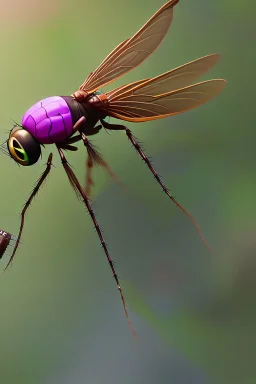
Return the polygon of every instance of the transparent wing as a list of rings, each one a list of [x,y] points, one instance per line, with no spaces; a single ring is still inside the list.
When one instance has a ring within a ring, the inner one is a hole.
[[[153,96],[149,96],[138,93],[136,96],[132,96],[129,100],[122,101],[122,100],[110,103],[108,108],[106,108],[106,113],[111,116],[124,120],[134,122],[140,122],[158,119],[184,112],[197,107],[215,97],[224,87],[227,82],[223,79],[215,79],[199,83],[163,94]]]
[[[139,65],[149,56],[151,55],[160,44],[164,38],[171,24],[173,17],[173,7],[177,4],[179,0],[170,0],[154,15],[150,19],[132,38],[126,40],[120,44],[114,49],[94,72],[89,75],[85,81],[78,89],[83,90],[92,93],[100,88],[115,80]]]
[[[154,78],[146,79],[123,86],[113,90],[107,93],[109,102],[113,102],[119,100],[126,100],[130,97],[139,94],[143,88],[143,94],[148,96],[160,94],[182,88],[188,85],[209,71],[220,59],[220,54],[211,54],[192,61],[160,75]]]
[[[172,70],[154,78],[120,87],[107,93],[108,104],[104,110],[107,114],[123,120],[138,122],[162,118],[183,112],[196,107],[206,102],[218,94],[224,88],[226,81],[222,79],[215,79],[188,86],[192,82],[197,78],[201,76],[217,63],[220,57],[219,53],[203,57]]]

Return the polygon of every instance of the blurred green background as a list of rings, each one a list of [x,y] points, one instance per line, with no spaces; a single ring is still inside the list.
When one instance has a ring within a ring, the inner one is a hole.
[[[252,384],[256,382],[255,360],[256,356],[255,303],[256,284],[255,197],[256,178],[255,169],[254,85],[255,81],[255,2],[223,0],[212,2],[200,0],[182,0],[175,9],[173,25],[160,48],[149,60],[107,89],[142,78],[155,76],[179,65],[210,53],[221,52],[221,62],[208,74],[207,78],[222,77],[228,79],[228,86],[215,100],[183,115],[150,123],[127,125],[143,143],[156,168],[176,197],[196,218],[215,252],[212,256],[201,242],[191,222],[164,195],[122,132],[108,135],[104,131],[92,139],[127,188],[126,192],[112,182],[101,168],[95,171],[94,205],[127,297],[131,319],[140,339],[138,346],[131,336],[114,281],[88,214],[71,189],[55,149],[48,146],[44,151],[42,161],[30,168],[17,167],[4,153],[0,158],[0,228],[18,234],[19,213],[35,182],[43,171],[48,154],[53,151],[55,168],[29,210],[21,244],[12,267],[0,277],[0,382],[7,384],[105,383]],[[134,34],[164,3],[160,0],[61,1],[13,0],[0,2],[1,80],[1,112],[0,137],[3,142],[12,126],[11,118],[19,122],[24,112],[37,101],[48,96],[71,94],[117,44]],[[80,180],[84,180],[85,150],[79,143],[80,152],[67,155]]]

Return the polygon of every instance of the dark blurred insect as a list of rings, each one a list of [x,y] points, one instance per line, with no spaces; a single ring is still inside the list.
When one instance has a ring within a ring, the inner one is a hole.
[[[104,239],[88,197],[92,183],[91,172],[92,167],[97,164],[103,166],[113,175],[108,165],[89,140],[89,136],[97,134],[103,127],[107,130],[118,131],[124,131],[137,152],[144,161],[165,193],[193,222],[203,241],[207,244],[196,221],[177,201],[163,183],[131,131],[127,126],[107,123],[104,119],[108,116],[130,122],[144,122],[167,117],[184,112],[201,105],[214,97],[224,88],[226,81],[222,79],[210,80],[191,85],[194,80],[204,74],[218,62],[220,54],[213,54],[200,58],[156,77],[137,81],[117,88],[107,93],[96,92],[102,87],[110,83],[139,65],[160,45],[170,26],[173,18],[173,8],[179,0],[170,0],[132,37],[122,42],[112,51],[95,71],[90,74],[76,92],[70,96],[58,96],[50,97],[36,103],[24,114],[21,125],[16,125],[10,133],[7,145],[10,156],[18,163],[24,166],[30,166],[37,162],[41,154],[41,146],[48,144],[55,144],[59,153],[61,161],[69,180],[77,195],[81,197],[87,208],[95,227],[111,268],[118,287],[129,324],[128,314],[122,290],[111,258]],[[87,184],[84,190],[69,165],[62,150],[74,151],[78,150],[73,144],[82,140],[88,154],[87,165]],[[17,243],[7,267],[12,261],[20,240],[26,211],[51,169],[53,155],[49,154],[46,169],[39,180],[21,213],[21,224]]]
[[[8,246],[10,245],[11,241],[16,241],[17,239],[16,237],[9,233],[1,229],[0,230],[0,259],[1,259],[6,251]]]

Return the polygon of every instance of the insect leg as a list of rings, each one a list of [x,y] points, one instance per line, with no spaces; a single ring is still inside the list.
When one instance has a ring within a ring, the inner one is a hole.
[[[115,270],[113,261],[110,256],[108,250],[106,243],[103,237],[102,232],[96,219],[96,217],[89,200],[78,180],[68,163],[61,149],[57,147],[60,155],[62,164],[65,170],[71,184],[77,195],[79,194],[84,202],[93,222],[95,228],[106,256],[116,282],[122,301],[127,320],[132,332],[134,337],[136,337],[136,334],[131,323],[129,318],[127,309],[126,304],[122,290],[117,274]]]
[[[213,251],[209,245],[204,237],[198,224],[194,217],[178,203],[176,199],[172,196],[170,192],[164,184],[154,168],[151,163],[148,157],[147,157],[142,149],[141,145],[136,141],[134,136],[133,136],[131,131],[126,127],[122,125],[118,125],[106,123],[105,121],[101,121],[104,127],[104,128],[114,130],[125,130],[128,138],[131,142],[135,149],[146,164],[152,173],[154,177],[159,184],[162,188],[166,195],[174,202],[176,206],[184,212],[191,220],[195,226],[200,237],[203,242],[212,254],[214,252]]]
[[[91,136],[99,133],[102,128],[102,125],[98,125],[96,126],[91,129],[90,130],[90,131],[87,130],[86,134],[87,136]]]
[[[62,149],[70,151],[77,151],[78,149],[77,147],[67,144],[61,144],[58,146]]]
[[[86,167],[87,168],[86,187],[85,191],[88,195],[90,192],[90,188],[92,184],[93,186],[93,181],[91,177],[91,171],[94,165],[99,165],[105,168],[109,174],[114,180],[117,183],[122,185],[119,180],[117,176],[115,174],[111,169],[100,153],[99,153],[83,132],[81,132],[81,136],[84,144],[87,150],[88,156]]]
[[[73,127],[73,133],[75,133],[80,127],[81,129],[81,125],[85,122],[86,119],[83,115],[75,124]]]
[[[89,196],[90,196],[91,190],[91,188],[94,184],[92,177],[92,173],[93,163],[91,156],[90,157],[88,153],[88,156],[86,162],[86,172],[85,189],[85,193]]]
[[[35,197],[46,178],[50,171],[51,170],[53,154],[51,153],[48,158],[47,163],[46,169],[45,170],[39,179],[31,194],[29,198],[25,204],[23,209],[21,213],[21,221],[20,228],[17,240],[13,250],[12,254],[8,263],[4,270],[8,269],[7,268],[11,263],[13,259],[21,239],[22,231],[24,226],[25,216],[26,212],[32,201],[34,197]]]
[[[114,130],[118,131],[123,130],[127,130],[128,128],[122,125],[118,124],[111,124],[102,119],[100,120],[104,128],[110,130]]]
[[[63,143],[65,144],[72,144],[81,140],[82,139],[80,134],[77,135],[72,137],[68,139]]]

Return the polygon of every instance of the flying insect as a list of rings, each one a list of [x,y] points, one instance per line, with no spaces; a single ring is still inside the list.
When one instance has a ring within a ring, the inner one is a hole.
[[[70,96],[57,96],[49,97],[38,102],[26,111],[22,119],[21,125],[14,126],[6,143],[10,156],[19,164],[23,166],[31,166],[37,162],[41,154],[41,148],[46,145],[54,144],[57,148],[63,166],[72,187],[85,204],[92,220],[112,271],[120,294],[127,319],[131,327],[122,289],[106,244],[92,208],[89,198],[89,191],[92,184],[91,171],[92,167],[98,164],[104,167],[111,173],[110,168],[101,155],[92,144],[88,137],[99,133],[101,129],[116,131],[124,131],[138,154],[142,158],[165,193],[193,222],[201,238],[208,246],[194,217],[181,206],[164,184],[140,145],[128,127],[120,124],[111,124],[104,119],[108,116],[122,121],[138,123],[155,120],[179,114],[200,106],[214,97],[227,85],[225,79],[214,79],[193,84],[195,80],[204,74],[218,62],[220,54],[213,54],[202,57],[155,77],[137,81],[117,88],[109,92],[103,93],[97,92],[103,87],[124,75],[139,65],[153,53],[163,40],[173,20],[174,7],[178,4],[179,0],[170,0],[162,6],[134,36],[120,43],[104,60],[94,72],[90,73],[79,89]],[[84,190],[68,163],[63,151],[77,151],[75,143],[82,140],[87,152],[87,185]],[[26,212],[36,194],[51,170],[53,157],[52,152],[48,158],[46,168],[35,186],[21,213],[21,221],[19,235],[11,257],[6,267],[7,268],[12,261],[21,238]]]

